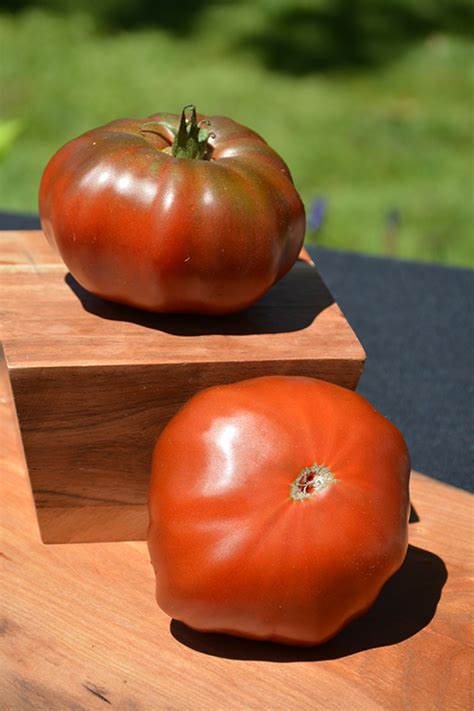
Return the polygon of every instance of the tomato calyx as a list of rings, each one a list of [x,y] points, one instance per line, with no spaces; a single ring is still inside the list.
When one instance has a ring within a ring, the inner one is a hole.
[[[173,135],[174,139],[169,149],[165,149],[165,152],[170,153],[173,157],[194,159],[201,160],[209,160],[211,156],[212,148],[209,143],[209,138],[214,138],[215,134],[209,131],[210,121],[208,120],[197,121],[196,107],[193,105],[186,105],[182,112],[178,130],[166,121],[148,122],[139,127],[142,132],[152,132],[162,136],[160,131],[162,126],[168,129]],[[192,115],[188,119],[186,113],[190,109]]]
[[[309,467],[305,467],[301,470],[296,478],[290,485],[290,498],[294,501],[301,501],[313,497],[332,486],[337,480],[329,468],[323,465],[315,464]]]

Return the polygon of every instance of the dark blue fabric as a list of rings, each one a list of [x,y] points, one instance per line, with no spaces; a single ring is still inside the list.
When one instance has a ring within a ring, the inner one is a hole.
[[[310,248],[318,269],[356,332],[367,353],[367,362],[358,390],[383,414],[398,426],[408,443],[414,469],[459,487],[473,491],[474,451],[473,423],[474,419],[474,380],[473,376],[474,332],[474,271],[374,257],[320,248]],[[0,229],[33,229],[39,227],[38,217],[0,213]]]
[[[0,230],[31,230],[40,229],[40,221],[38,215],[26,215],[8,212],[0,212]]]
[[[377,409],[399,427],[407,441],[414,469],[459,487],[473,491],[474,453],[474,381],[473,377],[474,351],[474,271],[349,253],[317,248],[311,250],[319,271],[356,332],[367,353],[367,362],[358,389]]]

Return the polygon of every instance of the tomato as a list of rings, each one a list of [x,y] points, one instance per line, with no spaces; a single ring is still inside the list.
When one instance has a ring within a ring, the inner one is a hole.
[[[400,432],[357,393],[317,379],[292,376],[267,376],[207,389],[190,399],[164,429],[154,449],[150,490],[148,544],[156,576],[156,601],[167,614],[197,630],[219,632],[289,644],[308,645],[322,643],[371,606],[387,579],[401,566],[407,550],[410,464],[407,449]]]
[[[285,163],[257,133],[223,116],[197,116],[193,106],[191,115],[156,114],[146,119],[121,119],[90,131],[66,144],[52,158],[46,167],[40,184],[39,205],[42,227],[49,242],[58,250],[71,273],[83,287],[103,298],[156,312],[195,312],[210,314],[235,312],[252,304],[292,267],[302,246],[305,228],[304,208]]]

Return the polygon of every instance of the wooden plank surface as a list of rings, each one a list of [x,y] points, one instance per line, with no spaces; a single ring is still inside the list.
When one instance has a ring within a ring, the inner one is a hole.
[[[111,303],[95,297],[77,284],[57,256],[48,246],[42,232],[0,232],[0,301],[2,312],[1,335],[10,368],[134,365],[263,361],[270,362],[307,361],[317,367],[317,362],[331,363],[350,386],[355,387],[366,357],[363,348],[316,270],[302,261],[297,262],[290,272],[252,307],[238,314],[203,318],[186,315],[153,314]]]
[[[6,711],[92,711],[110,707],[123,711],[200,710],[237,711],[312,711],[316,710],[445,711],[471,708],[469,677],[472,650],[469,623],[472,588],[469,577],[472,570],[472,496],[418,474],[412,475],[412,501],[418,520],[410,525],[410,550],[402,570],[392,579],[371,611],[328,644],[314,649],[294,649],[224,637],[194,633],[164,616],[154,603],[152,570],[144,543],[129,543],[42,545],[40,538],[5,369],[0,394],[2,445],[2,573],[0,590],[2,646],[0,705]]]

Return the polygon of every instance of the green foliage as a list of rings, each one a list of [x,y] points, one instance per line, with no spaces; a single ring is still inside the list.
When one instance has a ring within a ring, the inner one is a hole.
[[[11,120],[0,121],[0,159],[10,151],[22,131],[22,123],[17,119],[9,119]]]
[[[180,112],[184,105],[194,102],[201,112],[227,114],[260,132],[287,161],[307,207],[317,195],[325,196],[328,206],[318,243],[373,253],[392,251],[399,256],[458,264],[474,264],[473,224],[472,111],[473,57],[471,43],[467,37],[469,4],[459,0],[450,3],[431,0],[362,0],[349,2],[322,0],[242,0],[235,2],[167,3],[146,2],[128,3],[117,0],[60,3],[52,0],[43,3],[11,2],[11,12],[0,13],[0,145],[4,126],[18,126],[0,149],[0,209],[36,211],[37,186],[46,161],[61,144],[92,127],[121,116],[145,116],[158,111]],[[388,215],[397,210],[399,224],[390,227]],[[171,7],[189,9],[186,18]]]

